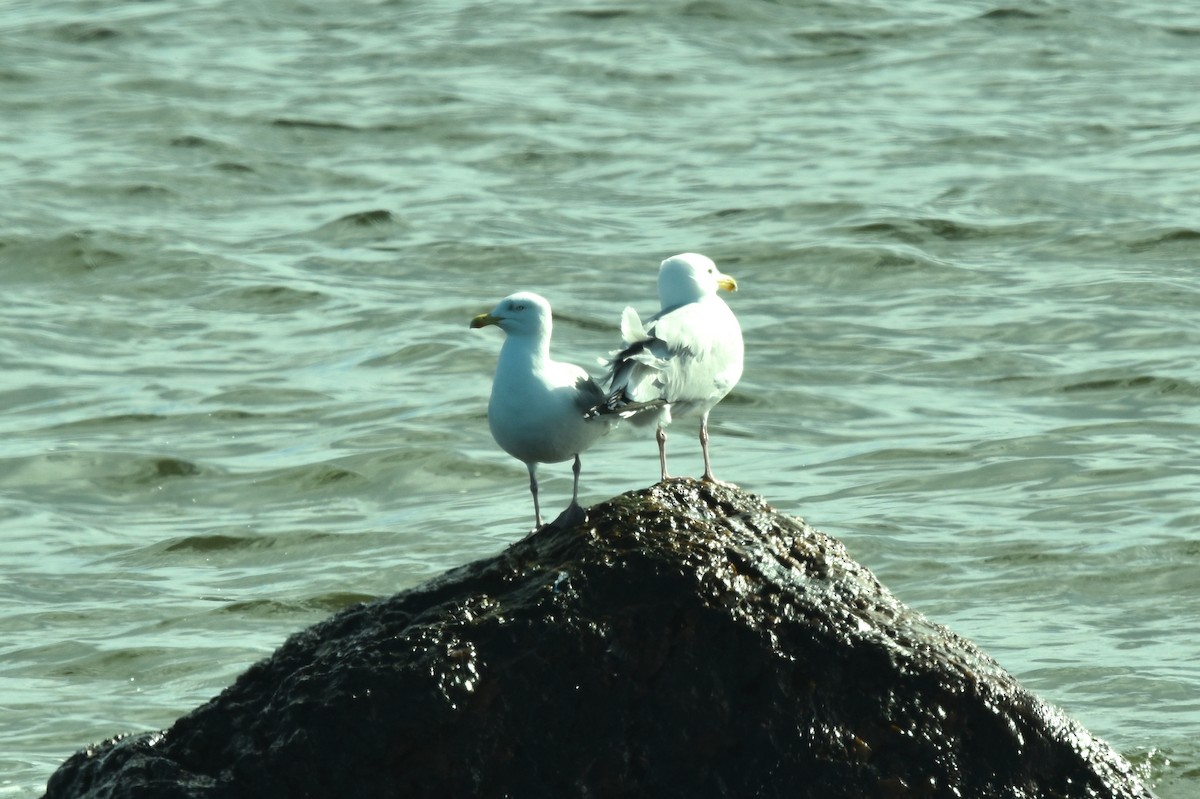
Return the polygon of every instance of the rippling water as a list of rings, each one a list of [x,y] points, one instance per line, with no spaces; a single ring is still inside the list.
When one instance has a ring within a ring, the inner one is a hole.
[[[555,304],[557,354],[587,365],[614,345],[621,308],[653,309],[656,262],[683,249],[709,253],[743,288],[730,300],[747,333],[746,377],[712,416],[716,472],[837,536],[905,601],[979,643],[1026,684],[1127,754],[1169,799],[1200,791],[1200,366],[1199,198],[1200,194],[1200,11],[1169,2],[702,2],[465,3],[51,2],[0,8],[0,281],[4,287],[0,331],[0,796],[37,796],[55,766],[79,747],[119,732],[163,727],[215,693],[290,633],[351,602],[400,590],[521,537],[532,515],[522,465],[497,450],[486,429],[485,403],[500,336],[466,323],[513,289],[537,289]],[[652,433],[619,429],[583,459],[586,502],[649,484],[658,474]],[[701,471],[692,429],[672,429],[672,462],[680,473]],[[566,504],[570,469],[545,467],[545,507]]]

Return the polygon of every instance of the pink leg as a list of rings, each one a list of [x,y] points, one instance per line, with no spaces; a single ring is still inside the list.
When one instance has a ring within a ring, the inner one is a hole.
[[[717,482],[712,472],[708,447],[709,437],[707,427],[708,412],[702,415],[700,430],[700,441],[702,448],[704,467],[704,472],[701,480],[708,482]]]
[[[665,482],[668,478],[666,459],[666,445],[667,435],[663,427],[658,427],[656,433],[656,439],[659,450],[661,477]]]
[[[570,507],[578,507],[578,490],[581,467],[580,457],[577,453],[574,457],[573,471],[574,479],[572,499]]]
[[[537,465],[533,461],[526,464],[530,477],[530,489],[533,499],[535,510],[536,528],[542,527],[542,518],[540,514],[540,510],[538,494],[538,486],[536,476]]]

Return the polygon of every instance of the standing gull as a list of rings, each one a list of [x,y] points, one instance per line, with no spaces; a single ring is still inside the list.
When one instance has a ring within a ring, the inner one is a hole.
[[[609,429],[609,420],[584,418],[586,410],[604,402],[604,393],[581,367],[551,360],[549,350],[552,327],[551,307],[544,298],[534,293],[520,291],[501,300],[491,312],[474,317],[470,324],[473,329],[495,324],[507,334],[500,352],[488,406],[488,420],[492,435],[501,448],[527,465],[537,527],[542,527],[536,471],[538,463],[555,463],[573,458],[574,485],[571,503],[555,523],[573,523],[585,517],[578,501],[580,454]]]
[[[743,371],[743,342],[740,326],[726,303],[717,295],[718,288],[736,292],[736,280],[721,273],[710,258],[694,253],[685,253],[663,260],[658,274],[658,288],[661,310],[644,325],[633,308],[625,308],[621,326],[624,348],[614,353],[610,366],[609,393],[604,403],[592,413],[618,413],[640,426],[655,421],[662,480],[668,479],[665,430],[674,415],[700,414],[699,436],[704,460],[703,480],[715,482],[709,457],[707,424],[709,412],[737,383]]]

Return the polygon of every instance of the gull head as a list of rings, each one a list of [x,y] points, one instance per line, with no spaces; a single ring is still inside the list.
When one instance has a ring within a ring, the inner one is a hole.
[[[528,292],[519,292],[510,295],[499,302],[491,312],[478,315],[471,320],[470,328],[479,328],[494,324],[499,327],[507,334],[533,336],[548,335],[551,327],[551,310],[548,301],[536,293]]]
[[[735,279],[721,273],[712,260],[705,256],[694,253],[683,253],[662,261],[658,278],[658,289],[660,301],[664,309],[697,301],[716,294],[719,289],[737,291],[737,285]]]

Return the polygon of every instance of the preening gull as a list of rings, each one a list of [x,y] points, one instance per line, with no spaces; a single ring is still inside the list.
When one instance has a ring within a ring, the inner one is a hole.
[[[583,519],[584,513],[578,502],[580,454],[609,429],[612,419],[584,418],[588,409],[604,402],[604,392],[581,367],[552,360],[549,351],[552,328],[551,307],[544,298],[532,292],[519,292],[502,299],[491,312],[474,317],[469,325],[473,329],[495,324],[507,334],[500,352],[488,406],[488,420],[492,435],[502,449],[527,465],[537,526],[542,527],[537,480],[537,464],[564,461],[573,458],[574,485],[571,503],[555,523],[571,523]]]
[[[635,309],[626,307],[622,320],[623,349],[614,353],[609,368],[609,392],[604,404],[591,410],[593,414],[617,413],[638,425],[655,423],[662,479],[668,479],[665,429],[676,415],[700,414],[699,436],[704,459],[704,481],[715,481],[709,456],[707,423],[709,412],[737,383],[743,371],[743,338],[735,315],[717,294],[718,289],[737,291],[736,280],[721,273],[710,258],[694,253],[685,253],[663,260],[658,274],[658,288],[661,310],[643,325]]]

